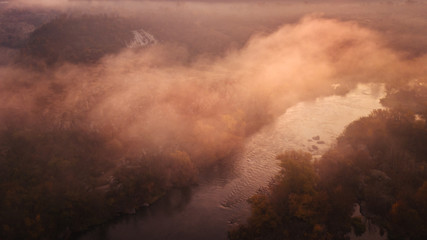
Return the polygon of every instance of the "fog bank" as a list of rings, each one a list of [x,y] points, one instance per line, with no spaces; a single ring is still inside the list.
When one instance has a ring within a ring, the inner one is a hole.
[[[423,76],[422,67],[426,58],[405,60],[396,52],[386,47],[383,39],[376,33],[353,22],[346,22],[310,16],[294,24],[284,25],[272,34],[253,36],[241,49],[231,50],[223,57],[200,57],[190,63],[181,61],[186,52],[184,48],[169,44],[159,44],[147,49],[125,50],[117,55],[104,57],[99,64],[87,66],[68,64],[41,72],[15,66],[0,68],[1,116],[1,130],[17,124],[22,128],[40,127],[48,129],[77,129],[100,134],[122,153],[121,157],[142,155],[148,152],[170,153],[179,150],[187,153],[199,164],[227,156],[247,136],[285,112],[288,107],[300,102],[335,93],[334,83],[349,88],[363,82],[399,82]],[[16,114],[24,117],[17,121],[9,121]]]

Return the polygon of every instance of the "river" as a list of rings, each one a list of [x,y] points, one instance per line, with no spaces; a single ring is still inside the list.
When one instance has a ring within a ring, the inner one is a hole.
[[[313,101],[300,103],[290,108],[272,124],[263,128],[259,132],[248,138],[244,146],[229,160],[219,163],[207,172],[202,174],[199,185],[185,190],[175,190],[151,206],[140,210],[134,215],[124,216],[101,226],[81,236],[78,240],[96,240],[105,239],[110,240],[123,239],[127,240],[182,239],[191,240],[195,239],[214,240],[226,239],[228,229],[236,224],[244,222],[250,212],[249,206],[246,200],[259,189],[268,185],[269,181],[280,170],[277,164],[276,155],[288,149],[300,149],[312,152],[315,157],[319,157],[334,143],[336,138],[350,122],[369,114],[373,109],[382,108],[378,100],[384,96],[384,86],[374,84],[358,85],[358,87],[344,96],[333,96],[317,99]],[[312,140],[318,135],[321,140]]]

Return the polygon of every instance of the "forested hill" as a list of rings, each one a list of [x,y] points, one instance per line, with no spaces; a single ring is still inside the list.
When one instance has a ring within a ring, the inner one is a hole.
[[[118,52],[125,47],[131,41],[134,36],[132,32],[140,27],[134,22],[117,16],[101,15],[92,15],[72,16],[62,15],[36,29],[30,36],[27,43],[21,51],[21,56],[25,61],[32,60],[41,60],[49,65],[65,62],[80,63],[91,63],[95,62],[107,54],[113,54]]]

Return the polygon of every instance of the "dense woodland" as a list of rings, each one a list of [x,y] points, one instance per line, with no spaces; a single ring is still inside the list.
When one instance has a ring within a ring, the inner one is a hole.
[[[50,239],[67,238],[73,232],[81,231],[89,227],[103,222],[119,214],[132,212],[137,208],[154,201],[172,187],[182,187],[194,184],[197,171],[186,153],[178,151],[168,154],[129,156],[121,161],[117,161],[123,156],[120,143],[108,141],[101,135],[74,127],[67,129],[51,129],[40,123],[23,123],[21,119],[26,119],[26,117],[15,113],[16,119],[12,119],[3,126],[0,132],[0,176],[0,226],[0,239],[38,239],[42,237]],[[8,117],[13,116],[11,112]]]
[[[233,149],[236,144],[229,142],[213,142],[208,138],[203,139],[211,149],[197,148],[187,143],[174,142],[169,146],[153,146],[148,132],[134,138],[120,138],[122,129],[109,123],[99,124],[88,119],[87,115],[105,98],[108,91],[101,87],[86,95],[73,95],[73,99],[82,97],[70,111],[62,105],[69,95],[67,86],[87,81],[79,76],[72,84],[66,79],[44,78],[39,76],[51,75],[55,68],[69,62],[86,66],[96,62],[102,56],[115,53],[126,45],[126,40],[135,26],[119,17],[102,15],[90,16],[81,15],[77,17],[62,15],[36,29],[29,37],[22,49],[17,65],[26,69],[29,64],[34,64],[29,78],[21,79],[12,77],[1,82],[0,89],[14,98],[33,99],[22,105],[1,106],[0,123],[0,229],[0,239],[66,239],[75,234],[95,225],[100,224],[121,214],[134,213],[137,208],[149,205],[173,188],[183,188],[196,184],[199,171],[219,159],[226,157],[230,153],[224,149]],[[235,138],[239,140],[244,129],[253,126],[236,124],[232,118],[225,116],[222,121],[234,123],[225,130],[211,130],[218,134],[236,134]],[[133,116],[116,116],[131,118],[143,112],[144,108],[135,108]],[[38,87],[47,86],[43,91],[37,92]],[[97,79],[102,87],[106,84],[101,79]],[[9,104],[15,100],[3,98]],[[199,129],[207,131],[211,129]]]
[[[34,108],[30,111],[24,107],[8,109],[1,105],[0,126],[0,211],[0,239],[65,239],[76,233],[124,213],[132,213],[138,208],[153,202],[172,188],[190,186],[196,182],[198,171],[187,152],[175,150],[132,151],[128,149],[133,143],[120,141],[111,136],[119,132],[105,134],[96,127],[91,127],[84,119],[85,112],[82,108],[76,109],[75,113],[66,113],[56,117],[55,103],[61,102],[66,94],[62,83],[52,83],[48,91],[37,98]],[[32,63],[49,67],[66,62],[81,63],[92,63],[106,54],[114,53],[125,46],[124,40],[133,36],[129,29],[134,29],[132,25],[117,17],[107,16],[86,16],[72,17],[63,15],[43,25],[32,33],[22,48],[19,61],[25,65]],[[39,82],[32,80],[22,82],[16,81],[8,85],[6,81],[2,82],[2,90],[13,91],[33,88]]]
[[[427,199],[427,151],[425,147],[427,140],[427,90],[418,83],[405,88],[391,91],[382,103],[390,110],[379,110],[349,125],[338,141],[320,160],[312,161],[310,154],[296,151],[287,152],[278,157],[283,170],[274,180],[269,188],[261,191],[250,199],[252,215],[246,224],[230,232],[229,239],[343,239],[353,229],[357,235],[365,231],[361,218],[352,218],[355,203],[360,204],[363,215],[378,224],[391,239],[426,239]],[[0,233],[0,239],[65,239],[75,233],[124,213],[133,213],[135,209],[153,202],[173,188],[190,186],[196,182],[200,168],[190,154],[183,150],[172,149],[134,152],[128,147],[135,143],[116,140],[119,131],[103,133],[83,120],[84,111],[70,116],[43,115],[61,95],[63,90],[60,84],[51,83],[49,95],[38,98],[33,112],[16,109],[3,109],[0,118]],[[117,17],[101,15],[72,17],[63,15],[43,25],[45,17],[30,21],[42,25],[29,36],[11,33],[11,29],[0,21],[0,41],[3,46],[22,49],[18,61],[24,65],[33,64],[38,68],[42,65],[49,67],[66,62],[81,64],[94,63],[103,56],[116,53],[126,45],[126,40],[133,36],[130,31],[142,26]],[[24,88],[34,83],[17,82]],[[206,37],[206,42],[218,40]],[[191,34],[180,34],[181,39]],[[157,149],[154,145],[146,149]],[[165,36],[172,33],[164,31]],[[55,119],[63,117],[65,121]]]
[[[21,61],[26,63],[40,64],[40,59],[44,63],[48,65],[60,64],[65,62],[78,63],[94,63],[105,55],[117,53],[126,46],[127,42],[133,37],[132,30],[138,29],[138,24],[132,21],[117,16],[103,15],[84,15],[78,16],[60,15],[49,22],[36,29],[29,37],[25,45],[21,51]]]
[[[46,23],[58,13],[52,10],[41,10],[36,12],[28,10],[22,9],[0,9],[0,46],[3,47],[18,49],[24,46],[31,32],[32,32],[37,28]]]
[[[347,239],[352,229],[356,235],[361,235],[365,230],[365,226],[360,217],[352,217],[355,204],[359,204],[363,216],[371,220],[380,227],[383,234],[387,233],[388,239],[427,239],[427,233],[427,151],[425,145],[427,138],[427,109],[425,105],[425,88],[421,83],[416,86],[405,87],[390,94],[382,101],[391,109],[383,110],[376,110],[369,115],[351,123],[337,140],[337,144],[328,151],[318,160],[313,160],[309,153],[290,151],[278,156],[283,171],[272,181],[271,186],[250,198],[252,213],[247,223],[229,232],[229,239]]]

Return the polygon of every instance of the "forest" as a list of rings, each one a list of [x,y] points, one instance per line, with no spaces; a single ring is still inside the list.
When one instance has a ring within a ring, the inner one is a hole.
[[[336,144],[319,159],[313,159],[310,153],[293,150],[278,156],[282,170],[274,179],[269,187],[264,189],[249,199],[252,213],[246,224],[229,231],[229,239],[348,239],[351,231],[357,236],[363,235],[366,227],[359,216],[353,216],[355,204],[359,204],[362,215],[376,224],[381,228],[381,234],[387,234],[388,239],[425,239],[427,235],[427,210],[427,167],[425,142],[427,141],[427,127],[426,122],[427,110],[425,106],[426,88],[421,84],[415,86],[407,87],[390,94],[381,101],[390,108],[382,110],[376,110],[369,115],[351,123],[337,140]]]
[[[133,37],[131,30],[138,29],[138,25],[134,22],[117,16],[101,15],[90,15],[72,16],[64,14],[56,17],[52,20],[38,28],[32,33],[21,51],[21,61],[28,65],[26,61],[33,59],[33,62],[38,63],[42,60],[46,65],[57,65],[65,62],[78,63],[94,63],[105,55],[117,53],[121,50],[126,47],[126,43]]]
[[[151,203],[173,187],[185,187],[195,183],[197,172],[187,153],[178,151],[165,155],[153,155],[129,156],[118,164],[116,159],[121,157],[121,143],[116,141],[107,142],[101,135],[74,127],[67,129],[51,129],[38,123],[24,124],[19,120],[26,117],[15,113],[9,113],[17,117],[3,126],[0,133],[1,155],[0,160],[1,166],[0,193],[2,197],[0,201],[0,221],[2,228],[1,239],[37,239],[42,238],[56,239],[68,238],[70,234],[81,231],[124,213],[133,213],[135,209]]]
[[[297,5],[289,11],[287,5],[236,5],[176,2],[159,4],[131,1],[119,6],[110,1],[66,1],[63,6],[49,7],[29,4],[28,10],[0,9],[0,239],[73,239],[109,221],[147,209],[174,190],[197,188],[203,173],[218,174],[218,164],[224,164],[234,174],[232,158],[254,134],[271,125],[292,106],[330,96],[344,96],[361,83],[384,84],[386,96],[381,100],[383,107],[349,124],[331,147],[321,156],[295,149],[286,151],[276,158],[281,170],[266,187],[262,188],[248,200],[251,214],[247,220],[235,225],[229,224],[228,239],[348,239],[350,234],[360,236],[367,231],[365,221],[370,220],[381,229],[381,234],[391,239],[427,239],[427,124],[427,82],[425,78],[425,37],[419,30],[424,28],[422,7],[412,20],[418,23],[412,32],[398,32],[414,22],[399,19],[381,22],[382,16],[372,18],[337,14],[341,11],[319,4],[321,9],[333,12],[326,17],[307,14],[311,11]],[[144,48],[129,49],[126,44],[134,37],[132,31],[144,29],[158,40],[159,44]],[[231,209],[217,202],[214,207],[226,212]],[[396,14],[410,3],[393,8]],[[381,3],[373,11],[384,9],[387,3]],[[412,16],[412,8],[405,13],[402,18]],[[359,206],[361,217],[353,214]],[[258,12],[259,7],[265,7],[265,12]],[[406,46],[414,40],[416,46]],[[394,26],[398,20],[405,24]],[[227,183],[217,186],[225,188]]]
[[[150,205],[173,188],[184,188],[196,185],[199,172],[219,160],[226,158],[239,143],[246,131],[254,131],[260,124],[256,122],[245,124],[225,113],[220,120],[223,126],[213,130],[214,122],[207,123],[197,122],[193,133],[184,131],[175,126],[170,126],[168,138],[158,143],[149,135],[155,135],[157,130],[143,126],[151,119],[144,114],[152,108],[156,108],[155,102],[148,93],[141,92],[142,98],[135,99],[124,108],[113,103],[121,111],[128,109],[129,113],[115,116],[113,122],[111,116],[106,116],[112,105],[96,113],[103,115],[90,120],[91,113],[102,108],[113,92],[119,93],[127,83],[120,78],[107,82],[111,72],[99,68],[101,58],[116,54],[125,48],[127,39],[133,36],[130,30],[136,27],[120,17],[101,15],[85,15],[75,16],[61,15],[42,25],[30,34],[11,67],[29,72],[23,76],[18,71],[14,78],[3,72],[4,79],[0,84],[3,104],[0,109],[0,197],[0,239],[67,239],[88,229],[124,214],[133,214],[139,208]],[[190,121],[196,116],[208,115],[210,110],[195,105]],[[95,79],[81,77],[81,70],[92,67],[97,71]],[[185,98],[167,92],[160,101],[170,102],[175,98]],[[126,133],[130,127],[147,128],[140,131],[138,136],[128,137],[134,133]],[[185,104],[178,101],[173,104],[178,106],[184,116],[188,110]],[[184,140],[183,135],[197,134],[196,130],[199,135],[197,140]],[[170,122],[167,118],[150,123]],[[144,54],[144,49],[137,49],[133,52]],[[149,80],[137,84],[151,84]],[[68,64],[72,64],[72,69],[67,69]],[[154,106],[141,106],[145,103]],[[222,141],[214,142],[219,137]],[[60,71],[66,75],[59,76]],[[73,71],[80,66],[79,71]],[[79,88],[83,84],[87,87]]]

